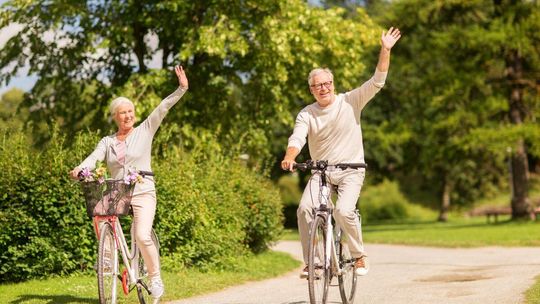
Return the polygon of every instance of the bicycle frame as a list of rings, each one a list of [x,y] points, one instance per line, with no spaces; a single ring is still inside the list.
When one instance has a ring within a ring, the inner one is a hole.
[[[319,198],[320,206],[316,210],[315,215],[325,217],[327,229],[326,230],[326,243],[325,262],[324,266],[326,270],[327,269],[332,266],[331,273],[334,275],[341,275],[342,270],[339,264],[339,260],[336,252],[334,236],[334,228],[332,214],[332,208],[329,207],[331,199],[331,192],[326,179],[326,175],[324,171],[320,172],[321,178],[321,184]],[[338,238],[341,236],[340,229],[336,232]]]
[[[118,217],[116,216],[95,216],[93,219],[94,223],[94,227],[98,240],[100,237],[99,231],[99,226],[106,222],[110,224],[112,228],[116,247],[120,249],[122,260],[129,276],[129,286],[137,283],[139,274],[138,273],[138,260],[140,257],[137,250],[133,228],[130,229],[131,237],[131,248],[128,248],[126,239]],[[118,265],[115,265],[114,273],[119,274]]]

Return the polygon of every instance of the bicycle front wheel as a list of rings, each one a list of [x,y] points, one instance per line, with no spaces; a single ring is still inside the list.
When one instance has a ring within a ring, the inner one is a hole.
[[[116,303],[117,295],[117,277],[119,272],[118,269],[118,252],[112,227],[109,223],[102,223],[100,230],[100,238],[98,250],[98,259],[97,266],[98,282],[99,302],[102,304]]]
[[[326,228],[325,217],[317,216],[312,223],[309,247],[308,259],[308,282],[310,302],[312,304],[325,304],[327,301],[328,289],[330,281],[330,269],[329,265],[326,265]]]
[[[341,270],[341,274],[338,277],[339,288],[343,304],[350,304],[354,303],[354,299],[356,291],[357,279],[355,274],[354,263],[355,259],[352,258],[348,245],[347,240],[343,234],[338,246],[339,250],[338,254],[339,258],[339,265]]]
[[[154,301],[150,294],[149,289],[149,280],[146,265],[142,256],[139,248],[136,249],[138,250],[137,257],[138,261],[137,262],[137,272],[138,280],[136,288],[137,288],[137,292],[139,303],[144,304],[153,303]],[[160,246],[158,236],[152,228],[152,240],[155,245],[158,252],[159,257],[159,248]]]

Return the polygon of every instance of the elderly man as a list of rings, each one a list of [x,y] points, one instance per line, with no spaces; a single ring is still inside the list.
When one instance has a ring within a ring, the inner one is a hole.
[[[327,160],[329,164],[348,163],[364,163],[364,155],[360,119],[361,111],[365,106],[384,85],[389,66],[391,49],[401,37],[399,29],[391,27],[387,33],[383,32],[381,38],[382,45],[377,66],[374,76],[358,88],[345,93],[336,95],[334,91],[334,82],[333,75],[329,69],[318,68],[311,71],[308,78],[309,88],[316,101],[303,109],[297,116],[293,133],[289,139],[285,157],[281,163],[282,169],[292,171],[296,158],[305,144],[307,138],[311,159],[316,160]],[[355,271],[357,275],[366,275],[368,271],[366,256],[363,246],[360,221],[356,212],[356,205],[365,176],[365,169],[349,169],[342,171],[328,172],[327,178],[329,183],[337,188],[337,200],[334,212],[334,216],[337,223],[348,235],[350,251],[352,256],[355,260]],[[299,231],[302,245],[305,264],[308,264],[308,245],[310,224],[313,219],[313,208],[317,207],[320,175],[313,175],[303,193],[297,213]],[[302,270],[301,278],[307,277],[308,265]]]

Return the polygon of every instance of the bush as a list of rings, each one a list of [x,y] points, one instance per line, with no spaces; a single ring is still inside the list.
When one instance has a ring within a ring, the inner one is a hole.
[[[405,219],[409,216],[408,209],[408,202],[400,191],[397,183],[384,180],[383,182],[377,185],[365,187],[362,191],[360,198],[360,210],[362,217],[363,223],[385,220]]]
[[[167,147],[167,157],[161,159],[154,157],[153,166],[157,176],[158,205],[155,226],[161,241],[164,264],[172,267],[190,265],[202,266],[226,264],[239,256],[261,251],[278,238],[281,231],[281,203],[278,192],[268,180],[229,157],[224,156],[213,148],[217,144],[210,138],[207,145],[194,153],[183,153],[179,148]],[[86,214],[83,198],[79,186],[68,178],[68,171],[80,162],[95,146],[98,141],[96,134],[80,134],[72,147],[66,147],[61,136],[53,132],[51,144],[40,152],[33,151],[23,133],[9,134],[0,134],[0,194],[0,282],[13,282],[55,274],[65,274],[90,268],[94,264],[97,245],[91,223]]]
[[[289,174],[284,175],[279,178],[278,183],[283,204],[284,226],[288,228],[297,228],[297,217],[296,213],[302,194],[299,183],[299,177],[296,171],[295,173]]]

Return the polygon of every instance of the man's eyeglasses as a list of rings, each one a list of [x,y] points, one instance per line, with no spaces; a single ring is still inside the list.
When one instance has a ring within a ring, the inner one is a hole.
[[[328,81],[326,82],[310,85],[311,88],[318,90],[322,89],[323,86],[327,88],[328,89],[330,88],[333,82],[332,81]]]

